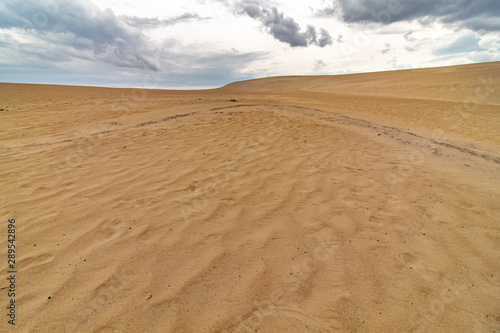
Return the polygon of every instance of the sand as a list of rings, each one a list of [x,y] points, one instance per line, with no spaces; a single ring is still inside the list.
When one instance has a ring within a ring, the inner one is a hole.
[[[340,76],[271,78],[235,83],[219,89],[200,91],[167,91],[36,85],[0,84],[0,174],[2,281],[0,285],[1,331],[54,332],[500,332],[500,62],[462,66]],[[7,223],[16,218],[16,326],[8,325]]]

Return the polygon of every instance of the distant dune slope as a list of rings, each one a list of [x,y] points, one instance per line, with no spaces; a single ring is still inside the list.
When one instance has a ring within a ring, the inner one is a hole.
[[[476,102],[485,104],[500,105],[500,62],[492,62],[456,66],[380,72],[342,75],[314,76],[295,76],[273,77],[237,82],[229,84],[223,88],[227,90],[281,94],[279,93],[310,92],[359,94],[360,95],[372,95],[403,98],[431,99],[435,100]]]
[[[232,83],[220,89],[221,93],[252,94],[254,98],[266,99],[267,95],[276,103],[294,105],[314,106],[323,110],[333,111],[400,127],[405,127],[420,134],[442,141],[444,137],[487,144],[500,145],[499,137],[496,133],[500,127],[500,62],[474,64],[446,67],[332,76],[305,76],[273,77]]]

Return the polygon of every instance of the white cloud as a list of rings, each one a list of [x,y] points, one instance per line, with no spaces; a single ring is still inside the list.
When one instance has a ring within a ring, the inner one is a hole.
[[[484,49],[494,52],[496,51],[500,51],[500,35],[496,33],[489,33],[480,37],[479,46],[483,48]]]

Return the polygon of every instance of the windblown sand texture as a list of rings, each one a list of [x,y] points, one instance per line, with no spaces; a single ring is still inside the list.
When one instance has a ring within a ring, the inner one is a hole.
[[[13,330],[2,311],[0,331],[48,332],[500,332],[500,62],[451,67],[341,76],[269,78],[235,83],[219,89],[203,91],[173,91],[7,84],[0,84],[0,177],[2,278],[0,296],[1,309],[7,305],[7,219],[17,219],[17,325]]]

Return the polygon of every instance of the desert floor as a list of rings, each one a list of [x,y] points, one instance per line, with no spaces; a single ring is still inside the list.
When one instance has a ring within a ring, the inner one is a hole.
[[[500,332],[500,62],[451,67],[342,76],[269,78],[231,84],[219,89],[200,91],[170,91],[34,85],[0,84],[0,192],[1,314],[0,331],[49,332]],[[8,289],[7,273],[8,219],[16,220],[16,328],[7,323]]]

